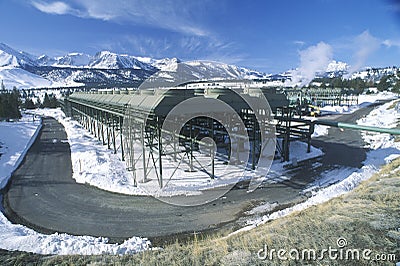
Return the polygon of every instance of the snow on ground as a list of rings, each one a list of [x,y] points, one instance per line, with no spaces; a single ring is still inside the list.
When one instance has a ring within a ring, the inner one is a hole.
[[[31,137],[35,135],[39,132],[40,126],[40,120],[33,121],[32,116],[26,116],[17,123],[13,122],[1,122],[0,125],[0,189],[5,187],[11,175],[15,170],[22,160],[26,151],[30,146],[32,144]]]
[[[22,225],[12,224],[0,211],[0,249],[15,250],[45,254],[130,254],[149,249],[151,243],[145,238],[133,237],[120,244],[109,244],[106,238],[86,236],[75,236],[57,233],[49,235],[42,234],[35,231]],[[35,136],[39,131],[40,123],[32,121],[32,116],[26,116],[19,122],[0,122],[0,129],[0,189],[5,187],[10,176],[22,160],[27,150],[32,143]]]
[[[120,160],[120,154],[113,154],[112,150],[108,149],[107,145],[102,145],[100,141],[93,136],[76,121],[70,118],[65,117],[65,114],[59,109],[38,109],[29,111],[38,115],[53,117],[63,125],[66,131],[71,150],[71,157],[73,172],[73,178],[79,183],[86,183],[108,191],[116,192],[124,194],[139,195],[146,195],[146,191],[134,186],[133,179],[131,173],[127,172],[125,162]]]
[[[66,117],[60,109],[39,109],[32,112],[38,115],[43,115],[56,118],[65,128],[71,148],[71,155],[73,170],[73,178],[79,183],[87,183],[93,186],[106,190],[119,193],[133,195],[171,196],[182,195],[196,195],[201,194],[203,190],[234,185],[239,181],[250,179],[258,175],[254,172],[242,169],[238,167],[225,165],[223,160],[215,160],[215,175],[219,178],[211,179],[209,175],[203,171],[188,172],[189,162],[188,157],[173,163],[172,158],[163,158],[163,170],[164,188],[160,190],[156,175],[142,182],[143,178],[143,167],[142,148],[139,143],[134,146],[136,176],[139,185],[135,188],[132,173],[126,170],[126,164],[120,160],[121,154],[115,154],[93,136],[76,121]],[[290,146],[291,161],[282,163],[278,161],[273,162],[270,171],[266,170],[263,172],[268,174],[265,181],[269,183],[279,182],[289,178],[284,175],[284,167],[290,164],[296,164],[302,161],[321,156],[323,155],[322,151],[311,146],[311,153],[306,153],[307,144],[302,142],[293,142]],[[196,158],[195,166],[202,167],[211,173],[211,160],[208,154],[204,154],[194,151]],[[244,161],[248,151],[239,153],[240,160]],[[117,138],[117,147],[121,144]],[[146,155],[148,160],[150,156]]]
[[[400,111],[400,106],[397,101],[393,101],[385,104],[375,109],[367,116],[357,121],[357,124],[362,125],[379,127],[384,128],[391,128],[396,127],[399,121],[400,117],[399,113]],[[362,136],[364,140],[368,143],[367,147],[374,149],[383,148],[387,148],[394,145],[398,148],[400,143],[394,142],[393,141],[395,137],[388,134],[383,134],[371,132],[362,132]]]
[[[314,132],[311,137],[314,138],[321,136],[328,135],[328,131],[330,127],[329,126],[319,125],[315,125],[314,128]]]
[[[75,121],[65,117],[62,111],[58,109],[40,109],[29,111],[34,114],[54,117],[63,124],[66,130],[71,148],[71,153],[73,168],[73,177],[79,182],[93,184],[103,189],[126,194],[143,194],[148,193],[134,186],[130,174],[125,169],[125,163],[118,158],[118,154],[114,154],[91,135]],[[38,233],[33,230],[21,225],[15,225],[9,222],[1,212],[0,217],[0,248],[11,250],[18,250],[43,254],[122,254],[133,253],[147,249],[151,243],[145,238],[133,237],[121,244],[108,244],[106,238],[98,238],[87,236],[73,236],[65,234],[58,234],[46,235]],[[0,123],[1,136],[3,145],[1,159],[8,163],[1,165],[2,177],[7,176],[1,180],[4,187],[13,169],[17,166],[15,157],[22,158],[21,154],[26,148],[38,126],[38,122],[28,122],[33,116],[29,116],[24,122],[12,123]],[[320,150],[313,148],[307,157],[302,157],[306,149],[306,143],[296,142],[291,144],[292,158],[296,161],[322,155]],[[277,182],[287,177],[282,176],[283,167],[290,163],[276,163],[271,168],[270,182]],[[187,190],[193,189],[193,179],[183,183],[183,187]],[[24,130],[17,137],[13,133],[17,129]],[[204,181],[204,177],[200,184],[194,187],[198,188]],[[13,166],[7,168],[4,165]]]
[[[328,105],[321,108],[321,115],[328,115],[341,114],[352,113],[361,108],[366,107],[380,100],[389,100],[396,99],[399,95],[389,92],[380,92],[376,94],[363,94],[359,96],[358,101],[358,105],[350,106],[332,106]],[[314,133],[312,135],[313,139],[320,136],[328,135],[329,126],[319,125],[315,125]],[[316,119],[315,117],[311,120]],[[378,126],[380,125],[375,125]]]
[[[275,183],[290,179],[291,178],[285,175],[285,167],[290,166],[296,166],[300,162],[320,157],[324,154],[321,150],[315,147],[311,146],[310,153],[306,153],[307,149],[307,143],[296,141],[290,143],[289,151],[290,157],[290,162],[280,162],[276,160],[273,162],[265,180],[264,179],[264,183]]]
[[[304,202],[282,210],[247,221],[247,226],[236,231],[231,234],[236,234],[243,231],[247,231],[252,229],[271,220],[286,216],[294,212],[303,210],[311,206],[323,203],[334,197],[339,196],[352,190],[356,187],[363,181],[371,177],[374,173],[378,172],[381,166],[388,163],[398,157],[400,157],[400,142],[396,142],[394,137],[387,134],[368,133],[364,133],[364,138],[371,150],[367,154],[367,159],[363,162],[364,166],[360,169],[341,168],[324,173],[319,181],[321,186],[321,190],[315,190],[315,187],[306,189],[305,191],[312,191],[312,196]],[[396,127],[400,117],[400,105],[394,100],[375,109],[368,115],[357,122],[358,124],[391,128]],[[271,203],[266,203],[266,210],[270,209]],[[255,213],[258,211],[254,209],[249,212]],[[263,205],[255,207],[261,210]]]
[[[353,113],[354,112],[359,109],[363,107],[366,107],[380,100],[389,100],[397,98],[398,96],[397,94],[390,92],[380,92],[376,94],[363,94],[359,95],[358,100],[358,105],[350,106],[345,105],[341,106],[332,106],[328,105],[321,108],[320,107],[321,113],[322,115],[333,114]]]
[[[231,235],[237,234],[237,233],[250,230],[256,227],[269,221],[284,217],[296,211],[300,211],[312,206],[320,204],[326,202],[332,198],[339,196],[354,189],[362,181],[367,179],[377,172],[378,168],[372,165],[367,164],[357,171],[353,173],[345,179],[338,183],[325,188],[319,191],[314,193],[314,195],[304,202],[288,208],[278,211],[272,213],[258,218],[252,219],[247,221],[247,226],[240,229],[230,234]],[[261,208],[259,205],[257,208]]]
[[[7,89],[12,89],[14,86],[21,89],[28,89],[34,87],[48,87],[52,85],[52,82],[38,75],[33,74],[25,70],[18,68],[10,67],[0,67],[0,78],[3,82]]]
[[[78,83],[69,78],[65,80],[56,81],[52,81],[43,77],[39,75],[34,74],[20,68],[16,68],[11,66],[0,67],[0,80],[2,80],[6,88],[10,90],[14,87],[21,90],[23,89],[40,88],[48,88],[52,87],[56,88],[68,86],[81,86],[83,83]]]
[[[65,117],[61,110],[39,110],[40,114],[54,117],[63,124],[66,130],[71,148],[71,156],[73,168],[73,178],[79,183],[87,183],[102,189],[114,192],[133,195],[173,196],[178,195],[198,195],[202,190],[234,184],[238,181],[255,177],[254,173],[230,166],[230,170],[226,172],[226,165],[216,159],[215,168],[215,174],[220,177],[212,180],[204,171],[188,172],[188,160],[182,160],[182,164],[176,170],[176,164],[169,159],[163,158],[164,169],[163,174],[165,180],[164,187],[161,191],[156,176],[143,183],[143,158],[136,158],[136,178],[139,183],[135,188],[132,173],[127,171],[125,163],[120,160],[121,154],[114,154],[91,135],[76,121]],[[290,146],[291,162],[285,163],[274,161],[266,177],[268,183],[277,182],[290,178],[284,175],[284,167],[288,164],[296,164],[304,160],[322,156],[323,152],[313,147],[310,153],[306,153],[306,144],[302,142],[293,142]],[[331,107],[338,109],[352,111],[382,99],[392,98],[396,95],[390,93],[381,93],[374,95],[360,95],[359,105],[351,108],[345,107]],[[210,172],[210,159],[206,156],[196,152],[196,159]],[[329,127],[316,125],[313,137],[324,135],[328,134]],[[341,173],[336,175],[336,180],[342,180],[352,169],[340,169]],[[336,181],[323,177],[322,182],[330,185]],[[135,145],[134,154],[142,154],[140,145]],[[117,146],[121,145],[117,137]],[[239,154],[242,159],[244,154]]]
[[[55,117],[62,123],[66,130],[71,148],[74,177],[78,182],[85,182],[107,190],[130,194],[140,194],[144,192],[133,186],[133,181],[126,169],[124,162],[119,160],[118,154],[114,154],[92,136],[75,121],[65,117],[61,110],[39,110],[34,113]],[[147,249],[151,243],[146,239],[133,237],[121,244],[108,244],[107,239],[87,236],[74,236],[62,234],[43,235],[23,226],[11,224],[1,212],[0,217],[0,248],[12,250],[18,250],[46,254],[122,254],[133,253]],[[377,134],[373,135],[366,134],[365,139],[373,150],[368,152],[366,161],[361,169],[342,169],[325,173],[320,181],[320,186],[331,185],[317,191],[312,189],[313,196],[305,202],[289,208],[249,221],[248,226],[238,231],[249,230],[267,221],[288,215],[294,211],[301,210],[313,205],[322,203],[351,190],[378,170],[380,166],[400,156],[400,147],[393,137],[383,137]],[[7,178],[16,166],[10,167],[3,161],[12,162],[18,162],[14,157],[22,154],[38,125],[31,122],[32,126],[20,134],[26,137],[15,142],[15,138],[5,139],[5,134],[0,134],[0,139],[2,143],[0,153],[4,154],[0,157],[2,178],[1,183],[4,187]],[[269,174],[269,182],[275,182],[287,178],[283,174],[285,164],[295,164],[304,159],[322,155],[321,151],[313,148],[308,157],[304,157],[306,147],[306,143],[296,142],[291,144],[292,151],[291,155],[292,161],[288,163],[274,163]],[[393,126],[399,117],[399,108],[387,109],[390,103],[379,108],[364,119],[359,120],[360,124],[376,125],[385,121],[381,126]],[[267,203],[249,213],[272,210],[275,205]],[[12,125],[8,132],[12,131],[20,127],[25,129],[30,123],[25,121],[22,127],[19,122]],[[0,132],[6,132],[6,123],[0,123]],[[343,181],[329,180],[333,175],[342,177]],[[15,156],[12,155],[11,146],[14,151]],[[16,143],[23,146],[14,147]],[[370,103],[375,99],[371,98]],[[392,119],[385,119],[392,116]]]

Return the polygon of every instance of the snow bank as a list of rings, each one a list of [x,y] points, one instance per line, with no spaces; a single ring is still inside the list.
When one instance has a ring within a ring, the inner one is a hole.
[[[337,114],[352,113],[361,108],[366,107],[378,101],[383,100],[390,100],[395,99],[399,96],[397,94],[390,92],[380,92],[376,94],[363,94],[359,95],[358,100],[358,105],[350,106],[328,106],[330,105],[325,106],[320,109],[322,114],[324,115],[331,114]]]
[[[248,220],[246,226],[228,235],[228,237],[235,234],[253,229],[254,228],[269,221],[287,216],[296,211],[301,211],[309,207],[317,205],[328,201],[333,198],[344,194],[352,190],[356,187],[363,181],[368,179],[379,170],[379,165],[378,167],[373,164],[370,164],[370,162],[375,161],[376,157],[369,155],[370,158],[365,161],[365,165],[357,171],[352,173],[346,178],[340,182],[322,189],[317,192],[314,191],[312,196],[304,202],[288,208],[254,219]],[[256,207],[258,209],[254,209],[249,212],[251,213],[256,213],[257,210],[263,208],[263,205]],[[266,209],[270,208],[270,203],[266,203],[265,208]],[[381,161],[385,161],[386,157],[380,157]]]
[[[300,211],[312,206],[326,202],[331,199],[344,194],[352,190],[356,187],[363,181],[368,179],[374,174],[378,172],[380,167],[400,156],[400,143],[394,141],[394,138],[389,135],[385,137],[381,137],[388,134],[373,134],[365,133],[370,135],[364,139],[372,150],[367,153],[367,157],[362,168],[355,171],[339,182],[324,188],[318,191],[310,191],[314,194],[304,202],[288,208],[254,219],[247,221],[248,225],[230,234],[229,236],[241,232],[250,230],[269,221],[286,216],[296,211]],[[387,109],[395,103],[394,100],[375,109],[368,115],[364,118],[357,121],[357,123],[370,126],[395,127],[400,116],[400,108]],[[341,175],[350,169],[340,169]],[[335,172],[324,173],[329,176],[336,175]],[[266,203],[265,209],[270,208],[270,203]],[[262,205],[255,208],[263,209]]]
[[[362,167],[359,171],[353,173],[348,177],[344,180],[338,183],[323,189],[317,192],[305,202],[296,205],[279,211],[277,211],[271,214],[262,216],[262,217],[247,221],[247,226],[240,229],[230,234],[229,236],[241,232],[250,230],[256,227],[269,221],[284,217],[296,211],[300,211],[312,206],[320,204],[326,202],[332,198],[337,197],[346,193],[354,189],[361,182],[371,177],[378,170],[373,166],[367,165]],[[261,206],[256,207],[261,209]]]
[[[12,174],[17,168],[22,161],[26,153],[33,143],[41,129],[41,123],[39,120],[33,121],[29,117],[25,117],[19,121],[21,122],[0,122],[0,189],[4,188]]]
[[[387,100],[393,100],[399,97],[399,95],[395,93],[384,91],[385,92],[380,92],[376,94],[361,94],[358,99],[358,102],[361,107],[364,107],[369,105],[378,101]]]
[[[390,100],[398,98],[398,95],[390,92],[380,92],[376,94],[368,94],[370,95],[364,94],[360,95],[358,99],[358,105],[348,106],[330,106],[328,105],[320,108],[322,116],[323,115],[345,114],[352,113],[361,108],[366,107],[378,101],[383,100]],[[320,125],[315,125],[314,133],[312,135],[313,138],[321,136],[328,135],[328,129],[331,127]]]
[[[70,254],[130,254],[149,249],[151,245],[150,241],[145,238],[133,237],[120,244],[109,244],[107,238],[86,236],[75,236],[57,233],[49,235],[39,233],[22,225],[12,224],[0,211],[0,249],[15,250],[45,254],[57,254],[61,255]],[[9,178],[23,158],[39,131],[41,123],[28,121],[32,118],[28,117],[19,122],[9,123],[0,123],[0,140],[1,144],[0,153],[2,154],[0,158],[0,189],[6,185]]]
[[[323,136],[328,135],[328,131],[330,127],[329,126],[319,125],[315,125],[314,128],[314,132],[311,137],[314,138],[321,136]]]
[[[84,255],[107,254],[133,254],[150,248],[150,241],[137,237],[133,237],[125,241],[121,244],[109,244],[107,238],[86,236],[74,236],[66,234],[62,234],[56,233],[49,235],[38,233],[33,230],[21,225],[17,225],[10,223],[4,215],[0,213],[0,248],[10,250],[16,250],[41,254],[55,254],[59,255],[76,254]]]
[[[71,148],[71,157],[73,169],[73,178],[79,183],[86,183],[104,190],[125,194],[132,195],[174,196],[179,195],[197,195],[202,193],[202,190],[218,187],[223,187],[237,183],[242,174],[241,180],[251,179],[255,174],[250,171],[243,172],[242,169],[233,167],[228,171],[226,171],[226,165],[216,160],[215,167],[216,179],[211,179],[208,174],[200,171],[190,173],[185,171],[182,166],[178,169],[167,159],[163,159],[163,175],[167,178],[173,175],[173,180],[167,182],[167,184],[161,191],[157,179],[141,183],[135,188],[132,173],[127,171],[125,163],[120,160],[120,154],[115,154],[99,141],[87,132],[78,122],[66,117],[62,111],[58,109],[45,109],[33,111],[38,115],[54,117],[64,126],[68,136],[68,141]],[[307,147],[306,143],[295,141],[290,146],[291,162],[280,163],[276,161],[272,164],[271,168],[266,177],[267,181],[271,183],[281,181],[289,178],[282,175],[285,165],[296,163],[323,155],[322,151],[311,146],[311,153],[306,153]],[[196,153],[196,160],[202,162],[203,165],[208,165],[209,157]],[[139,183],[142,179],[140,176],[142,163],[140,157],[137,165],[137,179]],[[142,147],[135,145],[135,154],[141,154]],[[225,173],[220,177],[218,173]],[[117,146],[121,145],[117,140]]]
[[[358,120],[356,124],[362,125],[379,127],[384,128],[392,128],[396,127],[398,122],[400,118],[400,110],[399,105],[394,102],[396,101],[391,101],[375,109],[368,115]],[[388,134],[383,134],[371,132],[362,132],[362,137],[366,143],[368,143],[367,147],[372,149],[387,148],[395,146],[396,148],[400,148],[400,144],[393,141],[395,137]]]
[[[124,194],[137,195],[146,195],[146,192],[137,187],[134,187],[132,175],[126,169],[125,163],[120,160],[118,154],[115,154],[95,138],[76,121],[70,118],[66,118],[64,113],[59,109],[39,109],[32,111],[37,115],[48,116],[54,118],[63,125],[66,131],[71,150],[71,156],[73,171],[73,178],[79,183],[86,183],[105,190]]]

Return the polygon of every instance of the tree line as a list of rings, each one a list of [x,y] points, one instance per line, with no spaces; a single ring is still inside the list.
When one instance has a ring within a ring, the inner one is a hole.
[[[48,95],[46,92],[44,96],[42,103],[38,97],[36,103],[30,98],[21,99],[20,91],[15,88],[11,91],[6,89],[0,90],[0,120],[20,119],[22,117],[21,113],[21,109],[51,108],[57,108],[58,104],[56,97],[52,94]]]
[[[54,94],[47,95],[49,94],[45,93],[44,98],[42,103],[38,97],[36,103],[34,103],[33,99],[29,97],[25,98],[25,100],[23,104],[22,103],[21,108],[26,109],[46,108],[54,108],[58,107],[58,103],[56,98]]]
[[[356,94],[360,94],[364,92],[364,90],[368,88],[375,87],[380,91],[391,91],[396,93],[400,93],[400,72],[394,74],[384,75],[380,80],[376,82],[372,81],[367,81],[360,78],[350,79],[343,79],[342,77],[328,78],[315,78],[310,84],[316,83],[320,83],[320,86],[313,85],[309,85],[309,87],[330,88],[350,88],[354,90]]]
[[[18,89],[14,89],[11,91],[4,90],[0,91],[0,119],[18,119],[22,117],[19,108],[21,104],[21,101]]]

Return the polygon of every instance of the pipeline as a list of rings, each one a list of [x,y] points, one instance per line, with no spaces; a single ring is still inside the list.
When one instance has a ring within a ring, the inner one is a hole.
[[[354,124],[338,122],[326,120],[315,120],[317,121],[313,121],[313,124],[329,126],[340,128],[350,129],[357,130],[374,132],[391,134],[392,135],[400,135],[400,128],[383,128],[371,126],[367,126]]]

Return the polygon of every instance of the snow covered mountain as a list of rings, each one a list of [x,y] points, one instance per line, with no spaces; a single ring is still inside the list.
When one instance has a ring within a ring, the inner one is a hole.
[[[155,59],[148,57],[134,57],[138,60],[144,63],[151,65],[156,68],[160,70],[162,70],[169,67],[171,65],[182,63],[182,61],[177,58],[171,58]]]
[[[107,51],[103,51],[96,54],[90,62],[88,66],[92,68],[103,69],[135,69],[149,70],[151,71],[156,69],[153,66],[147,63],[142,62],[133,56],[130,56],[125,54],[121,55]]]
[[[263,79],[270,79],[270,75],[240,67],[219,62],[205,61],[197,61],[181,62],[178,60],[168,60],[161,62],[156,62],[160,70],[153,78],[141,87],[160,87],[181,85],[190,81],[207,80],[219,80],[223,79],[230,80],[234,79],[239,80],[248,79],[246,80]]]
[[[44,66],[65,67],[85,67],[89,64],[91,60],[91,56],[81,53],[70,53],[68,54],[60,57],[52,58],[46,55],[39,56],[36,60],[37,65],[40,66]]]
[[[350,68],[348,64],[343,62],[340,62],[333,60],[328,65],[325,72],[329,73],[334,72],[347,72],[349,69]]]
[[[23,52],[18,52],[5,44],[1,43],[0,44],[0,67],[22,67],[26,65],[36,65],[35,58],[35,57],[27,53]]]
[[[396,75],[399,70],[399,68],[394,66],[390,67],[382,68],[376,68],[368,67],[361,71],[353,73],[350,77],[351,79],[360,78],[364,80],[373,81],[375,81],[374,82],[379,80],[384,76],[392,75]]]
[[[55,84],[51,81],[45,78],[20,68],[16,67],[0,67],[0,79],[4,84],[7,89],[11,89],[14,87],[22,89],[25,88],[48,87],[50,87]]]
[[[27,88],[36,87],[54,87],[77,86],[100,87],[138,87],[141,83],[152,75],[159,71],[165,72],[169,79],[168,80],[177,84],[181,81],[204,79],[264,79],[271,76],[260,72],[222,63],[197,61],[189,62],[182,62],[176,58],[155,59],[146,57],[139,57],[123,54],[119,54],[107,51],[102,51],[92,56],[81,53],[69,53],[64,56],[53,58],[46,55],[35,57],[23,52],[18,52],[6,45],[0,44],[0,78],[7,87]],[[21,72],[19,73],[28,80],[18,79],[17,75],[11,75],[5,68],[14,69],[13,73]],[[179,66],[179,76],[174,74]]]
[[[56,62],[52,65],[54,66],[65,67],[84,67],[88,65],[92,59],[90,56],[82,53],[70,53],[64,56],[55,58]]]
[[[335,61],[331,61],[328,65],[325,71],[325,73],[320,73],[316,76],[333,78],[336,77],[340,77],[348,73],[350,67],[347,63]]]
[[[218,62],[202,61],[181,62],[178,58],[155,59],[147,57],[137,57],[125,54],[119,54],[107,51],[102,51],[92,56],[81,53],[69,53],[63,56],[53,58],[46,55],[36,57],[24,52],[19,52],[4,44],[0,43],[0,78],[7,88],[17,87],[22,88],[87,86],[91,88],[112,87],[137,87],[148,78],[157,73],[165,78],[166,84],[180,84],[190,80],[219,79],[238,79],[261,80],[267,84],[273,86],[287,85],[294,81],[299,81],[303,79],[301,71],[294,69],[278,74],[267,74],[254,70]],[[331,61],[325,71],[315,73],[315,77],[337,77],[348,76],[353,79],[358,77],[363,79],[376,81],[385,75],[397,73],[398,69],[394,67],[388,68],[368,68],[350,75],[348,72],[350,68],[345,62]]]
[[[194,80],[199,79],[260,79],[265,79],[270,77],[270,75],[256,71],[245,68],[218,62],[206,61],[192,61],[179,65],[181,65],[187,68],[186,72],[187,71],[191,72]]]
[[[57,60],[54,58],[52,58],[46,55],[42,55],[38,57],[36,61],[39,66],[53,66],[51,65],[56,64]]]
[[[332,61],[328,65],[325,71],[315,73],[314,78],[331,78],[342,77],[346,79],[353,79],[360,78],[365,81],[378,82],[382,77],[392,75],[396,76],[399,71],[400,71],[399,67],[394,66],[381,68],[377,68],[367,67],[352,73],[350,73],[351,66],[344,62]],[[291,81],[300,81],[297,85],[301,83],[304,78],[300,70],[298,69],[293,69],[280,74],[279,74],[286,83],[286,85],[296,85]]]

